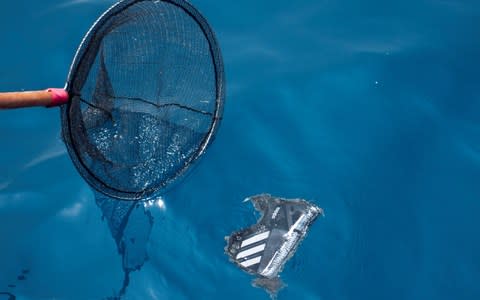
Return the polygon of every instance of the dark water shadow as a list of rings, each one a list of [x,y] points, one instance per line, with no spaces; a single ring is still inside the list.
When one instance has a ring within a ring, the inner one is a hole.
[[[124,274],[124,278],[123,283],[118,293],[105,299],[112,300],[121,299],[125,294],[130,282],[130,273],[141,269],[144,264],[148,259],[147,248],[147,244],[149,240],[153,224],[153,217],[151,213],[141,201],[123,201],[111,198],[99,193],[95,192],[96,205],[102,210],[102,218],[107,224],[117,247],[118,251],[122,258],[122,267]]]
[[[13,295],[13,294],[6,292],[0,292],[0,300],[16,300],[16,296]]]
[[[16,283],[12,283],[8,285],[8,290],[10,290],[16,288],[18,284],[19,285],[21,281],[23,281],[27,280],[27,277],[31,270],[23,268],[25,269],[22,269],[20,274],[18,275],[16,279]],[[13,294],[13,293],[6,291],[0,291],[0,300],[17,300],[16,295]]]

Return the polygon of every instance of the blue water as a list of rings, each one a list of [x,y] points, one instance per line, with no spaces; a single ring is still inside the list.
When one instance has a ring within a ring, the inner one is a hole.
[[[147,223],[132,223],[125,233],[143,238],[143,246],[132,253],[149,256],[139,271],[132,271],[124,299],[269,299],[265,291],[251,286],[251,277],[232,265],[223,252],[225,236],[256,221],[251,206],[241,201],[248,196],[266,192],[280,197],[308,199],[323,208],[327,216],[317,221],[281,276],[289,286],[280,292],[279,299],[438,299],[480,299],[480,83],[480,5],[479,1],[431,0],[390,1],[366,0],[233,1],[192,0],[214,27],[223,50],[228,82],[228,100],[224,121],[214,144],[189,177],[150,207],[133,212],[139,216],[146,212],[154,221],[149,233]],[[74,168],[61,141],[58,109],[0,111],[0,291],[16,295],[18,299],[104,299],[118,294],[124,282],[124,263],[108,221],[93,193]],[[1,38],[0,59],[0,91],[62,87],[74,52],[89,25],[114,1],[36,1],[0,1]]]

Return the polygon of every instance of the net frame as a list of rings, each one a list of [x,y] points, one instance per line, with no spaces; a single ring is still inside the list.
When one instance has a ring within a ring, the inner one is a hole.
[[[93,60],[88,55],[93,47],[97,48],[93,53],[97,55],[102,39],[95,39],[100,34],[103,27],[109,19],[119,14],[134,5],[143,2],[163,2],[176,6],[187,14],[198,24],[208,43],[215,75],[216,96],[214,109],[209,130],[205,135],[198,148],[185,162],[182,168],[156,186],[152,186],[140,191],[131,191],[123,190],[110,186],[96,176],[82,160],[79,151],[74,145],[70,112],[72,108],[72,101],[61,107],[62,136],[70,157],[79,173],[92,188],[107,196],[123,200],[139,200],[146,199],[163,190],[185,174],[188,169],[201,157],[212,142],[222,119],[225,99],[225,77],[223,61],[220,48],[214,33],[206,20],[197,9],[185,0],[124,0],[115,4],[99,17],[86,34],[77,50],[69,72],[65,90],[71,93],[74,84],[78,79],[80,68],[85,68],[89,71],[93,64]]]

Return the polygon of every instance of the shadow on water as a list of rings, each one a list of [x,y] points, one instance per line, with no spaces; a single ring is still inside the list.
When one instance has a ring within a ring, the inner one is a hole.
[[[139,271],[148,259],[147,249],[154,221],[153,216],[149,208],[152,201],[122,201],[105,196],[95,192],[95,203],[101,211],[102,219],[106,224],[117,248],[118,253],[120,254],[123,273],[123,283],[119,279],[118,286],[110,295],[102,295],[103,299],[108,300],[119,300],[125,298],[130,282],[130,274],[135,271]],[[21,268],[14,277],[5,282],[5,286],[0,286],[0,300],[15,300],[27,291],[25,285],[32,275],[29,266]]]
[[[4,291],[0,291],[0,300],[15,300],[17,299],[15,295],[13,293]],[[21,273],[17,276],[17,281],[25,281],[30,271],[29,269],[22,269]],[[17,284],[9,284],[8,287],[8,289],[13,289],[17,287]]]
[[[151,231],[153,224],[153,217],[142,201],[122,201],[108,197],[99,193],[95,193],[96,204],[102,210],[103,220],[107,223],[113,238],[117,246],[118,251],[122,258],[122,268],[124,272],[124,280],[121,288],[118,293],[112,297],[108,297],[109,300],[119,299],[124,296],[130,281],[130,274],[131,272],[140,270],[148,258],[146,247],[149,240]]]
[[[13,294],[6,292],[0,292],[0,299],[11,300],[15,300],[16,298]]]

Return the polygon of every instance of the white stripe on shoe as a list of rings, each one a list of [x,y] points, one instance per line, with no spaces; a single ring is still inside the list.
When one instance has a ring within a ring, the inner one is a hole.
[[[267,231],[249,238],[243,241],[241,245],[241,248],[243,248],[254,243],[267,239],[269,237],[270,231]]]
[[[261,256],[260,256],[253,258],[245,261],[240,264],[244,267],[249,267],[253,265],[257,265],[256,264],[260,263],[261,259]]]
[[[253,254],[260,252],[264,250],[266,246],[266,244],[261,244],[261,245],[248,249],[237,254],[236,258],[237,260],[242,258],[247,257]]]

